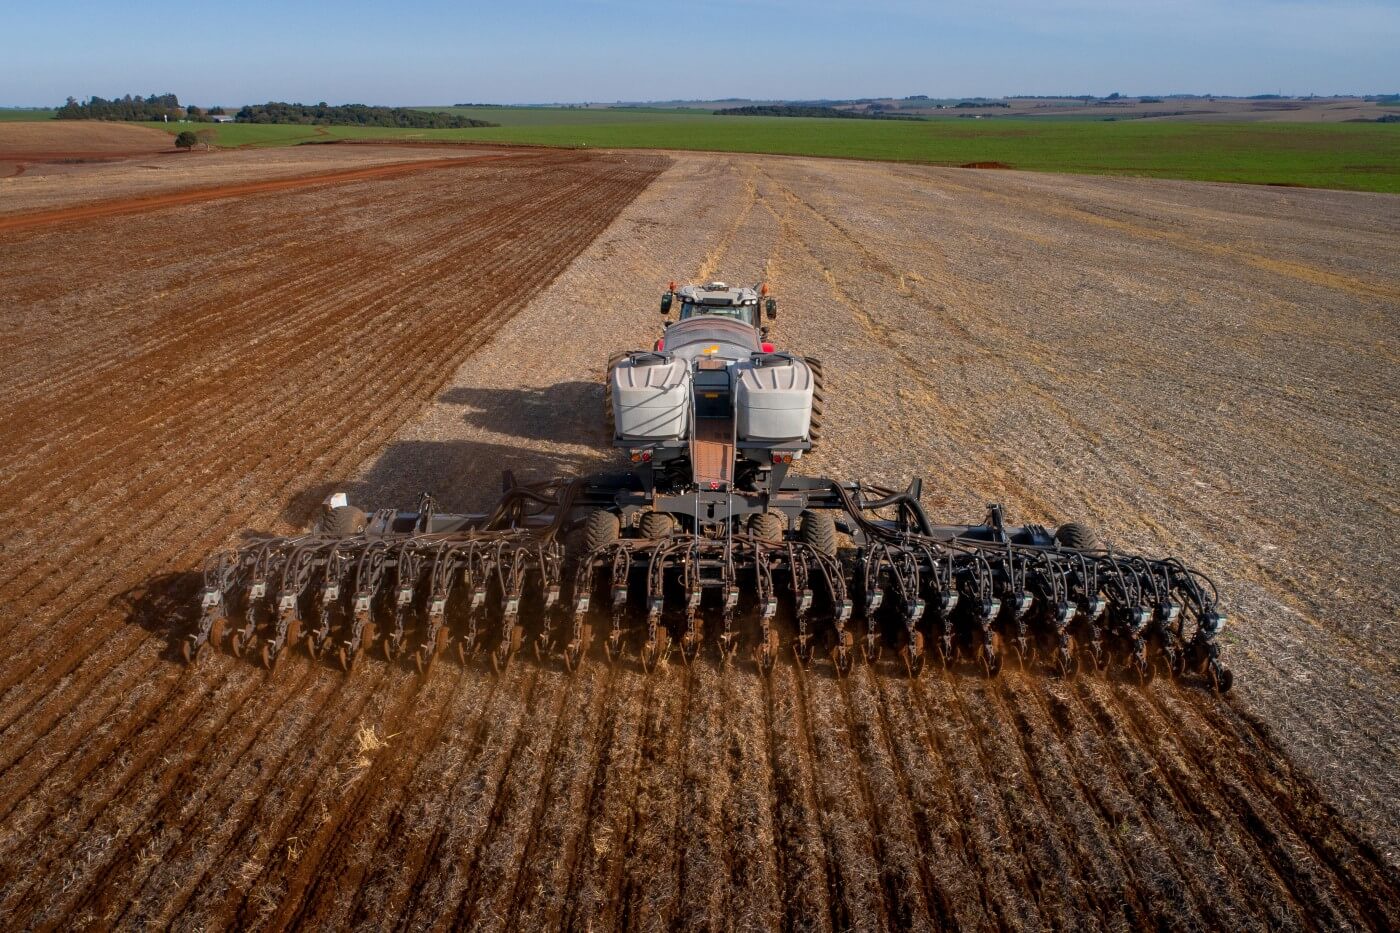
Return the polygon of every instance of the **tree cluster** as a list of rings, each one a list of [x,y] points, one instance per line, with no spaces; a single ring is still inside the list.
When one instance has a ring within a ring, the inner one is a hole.
[[[117,121],[159,121],[167,118],[178,119],[185,117],[185,111],[175,94],[166,94],[144,97],[128,95],[110,100],[94,96],[80,103],[76,98],[70,96],[63,107],[57,108],[56,119],[91,119]]]
[[[296,124],[373,126],[428,129],[482,127],[496,126],[497,124],[449,113],[356,104],[331,106],[323,102],[313,105],[279,102],[269,102],[265,104],[245,106],[235,114],[235,122],[262,124]]]

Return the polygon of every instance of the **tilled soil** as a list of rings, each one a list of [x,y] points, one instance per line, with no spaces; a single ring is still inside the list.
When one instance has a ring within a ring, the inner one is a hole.
[[[548,927],[1394,928],[1400,921],[1394,837],[1396,549],[1385,530],[1396,506],[1394,198],[743,157],[523,154],[515,158],[0,232],[7,297],[0,489],[4,663],[0,673],[0,915],[11,928],[101,925],[535,928]],[[994,682],[956,671],[907,680],[887,662],[843,680],[783,663],[768,680],[743,661],[643,673],[596,659],[576,675],[525,658],[501,674],[440,662],[427,677],[368,658],[351,678],[297,655],[270,674],[218,653],[187,669],[171,658],[171,621],[185,618],[198,556],[246,527],[291,529],[334,487],[365,504],[408,506],[426,488],[452,508],[489,502],[501,468],[548,476],[613,462],[602,437],[600,374],[609,350],[648,343],[660,329],[653,302],[667,279],[769,280],[782,303],[774,339],[827,361],[829,442],[804,468],[892,484],[921,473],[936,516],[971,520],[991,500],[1025,520],[1087,519],[1119,545],[1184,554],[1217,577],[1235,614],[1228,654],[1239,684],[1229,699],[1159,681],[1148,688],[1010,670]]]
[[[459,159],[500,154],[503,148],[472,145],[321,143],[258,149],[222,150],[180,150],[172,148],[171,137],[159,131],[127,126],[148,133],[157,145],[136,151],[115,151],[101,134],[102,128],[125,126],[80,121],[79,127],[88,127],[89,135],[66,135],[51,144],[78,147],[41,153],[24,147],[42,140],[14,132],[33,123],[6,123],[0,126],[0,162],[24,167],[15,178],[0,170],[0,217],[75,207],[89,208],[113,199],[132,201],[175,193],[188,194],[199,188],[223,188],[334,172],[338,173],[391,163],[450,158]],[[318,138],[315,127],[308,127],[309,143]]]
[[[163,132],[139,125],[93,121],[47,120],[43,121],[6,121],[0,128],[0,193],[8,197],[13,193],[14,179],[27,173],[31,176],[24,184],[32,183],[34,175],[67,174],[104,164],[151,156],[160,152],[173,152],[173,137]]]

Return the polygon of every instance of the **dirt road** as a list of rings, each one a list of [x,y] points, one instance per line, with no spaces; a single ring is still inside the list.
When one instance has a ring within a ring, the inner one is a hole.
[[[716,156],[648,157],[553,154],[0,233],[7,304],[0,503],[4,559],[0,734],[0,914],[15,927],[84,924],[542,927],[1045,927],[1394,928],[1397,912],[1396,701],[1395,473],[1397,215],[1387,197]],[[765,277],[783,302],[774,338],[827,359],[829,446],[807,468],[891,483],[922,473],[933,512],[960,520],[999,500],[1024,520],[1087,519],[1122,546],[1186,554],[1217,576],[1235,613],[1229,650],[1240,684],[1229,702],[1160,682],[1146,689],[1009,672],[999,682],[939,673],[917,683],[862,666],[848,682],[781,664],[773,679],[707,663],[654,676],[595,662],[573,678],[549,665],[519,663],[503,675],[441,663],[428,678],[370,660],[351,679],[298,656],[270,675],[222,654],[191,670],[171,660],[167,635],[200,553],[244,527],[294,528],[331,487],[364,502],[406,506],[430,488],[450,507],[483,504],[503,467],[547,475],[605,463],[598,380],[608,350],[648,342],[660,326],[651,301],[668,278]]]

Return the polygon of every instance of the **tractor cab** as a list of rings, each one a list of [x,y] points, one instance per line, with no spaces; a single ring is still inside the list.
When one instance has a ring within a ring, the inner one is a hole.
[[[761,328],[760,301],[769,320],[776,318],[776,300],[767,297],[767,286],[753,287],[731,287],[721,281],[713,281],[703,285],[687,285],[677,290],[673,281],[661,301],[661,313],[668,316],[676,300],[680,302],[679,319],[683,321],[698,317],[721,318],[737,321],[757,330]]]

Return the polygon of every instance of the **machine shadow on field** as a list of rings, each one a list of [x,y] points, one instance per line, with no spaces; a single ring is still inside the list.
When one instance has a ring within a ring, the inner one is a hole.
[[[393,507],[406,510],[414,508],[423,492],[431,493],[442,511],[484,511],[494,504],[502,490],[502,473],[510,469],[521,483],[604,470],[617,462],[610,450],[559,451],[472,441],[402,441],[391,444],[361,478],[350,480],[330,479],[314,483],[295,493],[286,503],[279,518],[293,526],[303,526],[310,522],[325,499],[334,492],[345,492],[353,504],[366,509]]]
[[[438,401],[443,404],[464,406],[463,420],[474,427],[497,434],[522,437],[549,443],[588,445],[603,445],[608,440],[602,426],[603,388],[600,382],[570,381],[543,387],[527,387],[510,389],[454,387],[439,396]]]
[[[202,573],[197,569],[158,574],[114,596],[109,603],[110,607],[124,616],[128,622],[138,625],[148,633],[163,639],[165,643],[161,653],[162,660],[181,664],[180,643],[181,639],[198,618],[197,598],[202,586]]]

